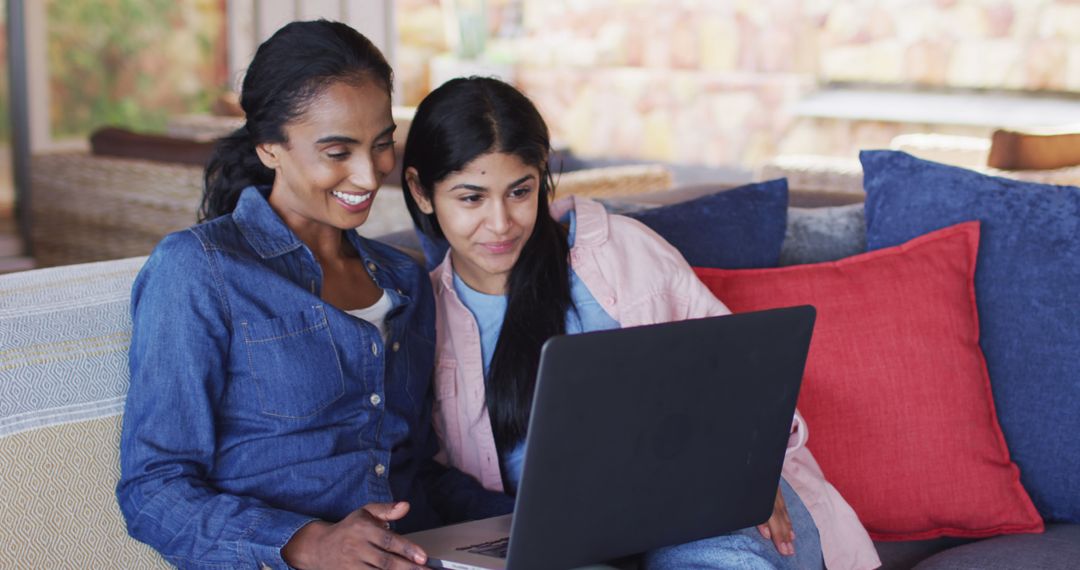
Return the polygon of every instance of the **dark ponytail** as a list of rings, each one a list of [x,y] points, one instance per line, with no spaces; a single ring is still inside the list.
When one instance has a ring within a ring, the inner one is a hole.
[[[331,84],[341,81],[359,84],[364,81],[378,81],[390,92],[392,84],[392,70],[381,53],[365,36],[343,23],[319,20],[289,23],[260,45],[246,72],[240,95],[240,103],[246,115],[245,125],[219,141],[205,171],[203,195],[199,213],[200,222],[232,213],[243,189],[251,185],[272,185],[275,172],[262,164],[255,151],[257,144],[287,142],[284,126],[302,114],[312,100]]]
[[[511,86],[495,79],[475,78],[451,80],[428,95],[418,107],[409,129],[403,160],[403,169],[416,168],[420,190],[432,201],[435,184],[483,154],[494,152],[516,155],[524,164],[537,167],[541,170],[536,224],[507,280],[508,307],[488,372],[486,400],[497,444],[502,450],[522,440],[527,429],[541,347],[549,337],[565,333],[565,316],[571,305],[568,258],[569,248],[565,230],[551,217],[549,206],[553,188],[548,159],[550,144],[548,129],[537,109],[527,97]],[[435,214],[422,213],[407,190],[404,195],[412,219],[430,238],[444,238]]]
[[[235,207],[242,189],[252,185],[271,185],[274,179],[274,172],[262,164],[255,151],[255,144],[246,126],[218,140],[215,146],[214,152],[207,166],[204,177],[205,188],[199,214],[199,220],[204,221],[232,212]]]

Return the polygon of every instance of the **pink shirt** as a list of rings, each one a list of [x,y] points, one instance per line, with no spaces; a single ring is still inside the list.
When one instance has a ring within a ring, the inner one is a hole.
[[[607,214],[602,205],[587,199],[568,197],[552,204],[552,215],[558,219],[572,208],[576,210],[576,238],[570,253],[571,267],[608,314],[625,327],[728,314],[728,310],[699,280],[677,250],[644,225],[630,218]],[[436,358],[434,424],[441,443],[440,460],[475,477],[488,489],[502,491],[502,479],[492,427],[486,410],[480,338],[474,318],[458,297],[453,286],[453,271],[449,254],[431,274],[436,301]],[[826,566],[833,569],[867,569],[881,566],[875,548],[853,510],[825,478],[805,444],[809,429],[796,411],[782,474],[803,501],[819,530]]]

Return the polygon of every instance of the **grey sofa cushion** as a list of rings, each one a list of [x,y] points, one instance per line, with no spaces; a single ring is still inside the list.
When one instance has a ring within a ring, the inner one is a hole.
[[[882,541],[874,543],[882,565],[878,570],[910,570],[921,561],[935,554],[960,545],[971,543],[974,539],[948,537],[941,537],[931,539],[894,542],[888,542]]]
[[[916,570],[1000,570],[1026,568],[1045,570],[1072,570],[1080,568],[1080,525],[1074,524],[1047,525],[1045,533],[1039,534],[1021,534],[995,537],[949,549],[929,557],[916,566]]]
[[[866,252],[866,228],[862,202],[848,205],[814,208],[789,207],[785,239],[782,248],[779,263],[782,266],[831,261]]]

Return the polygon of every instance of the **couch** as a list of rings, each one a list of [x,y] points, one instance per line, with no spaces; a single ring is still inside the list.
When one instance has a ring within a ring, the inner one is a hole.
[[[128,537],[113,492],[118,476],[119,428],[128,381],[127,352],[130,336],[129,289],[145,258],[137,257],[35,270],[0,276],[0,489],[0,568],[164,568],[169,566],[148,547]],[[979,540],[947,538],[920,541],[876,543],[886,568],[1080,568],[1080,524],[1048,524],[1045,533],[1012,535]],[[832,260],[865,251],[866,241],[861,194],[792,193],[780,262],[786,265]],[[701,196],[717,188],[697,187],[635,197],[636,204],[649,207]],[[387,235],[387,240],[417,256],[415,236],[408,230]]]

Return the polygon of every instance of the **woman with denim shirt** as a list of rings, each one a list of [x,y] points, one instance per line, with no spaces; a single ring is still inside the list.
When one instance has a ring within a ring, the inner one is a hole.
[[[428,276],[406,255],[351,231],[364,222],[383,178],[394,166],[390,67],[369,40],[342,23],[292,22],[260,46],[244,78],[241,101],[247,124],[220,142],[207,169],[200,224],[164,238],[134,281],[132,296],[131,380],[121,436],[121,475],[116,494],[131,535],[157,549],[168,561],[182,568],[417,568],[427,560],[423,551],[397,534],[466,519],[505,513],[513,507],[508,496],[483,490],[474,480],[433,460],[438,445],[431,424],[434,309]]]
[[[437,305],[435,424],[446,463],[476,477],[487,489],[514,492],[521,470],[523,446],[541,346],[550,336],[724,314],[730,311],[703,286],[677,251],[649,229],[632,219],[607,214],[598,202],[571,197],[548,205],[553,186],[548,165],[548,128],[531,102],[513,87],[491,78],[454,79],[432,92],[419,106],[409,130],[403,164],[408,191],[405,198],[414,221],[429,240],[448,242],[449,252],[431,273]],[[642,561],[646,568],[821,568],[873,568],[880,565],[871,541],[850,507],[826,481],[804,444],[808,430],[797,413],[773,516],[764,524],[722,536],[647,552]]]

